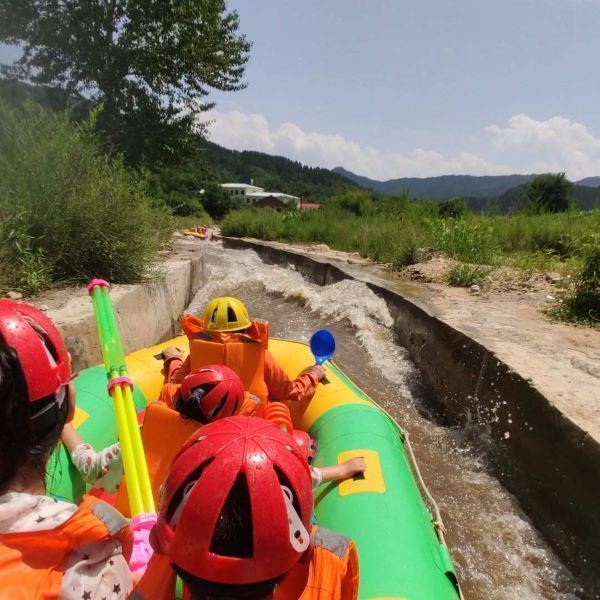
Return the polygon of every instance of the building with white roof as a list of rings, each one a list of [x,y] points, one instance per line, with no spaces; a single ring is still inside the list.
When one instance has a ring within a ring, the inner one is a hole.
[[[270,206],[274,208],[292,205],[299,209],[301,198],[280,192],[267,192],[262,188],[251,184],[239,183],[226,183],[221,185],[229,195],[230,197],[238,199],[249,205],[264,206]]]

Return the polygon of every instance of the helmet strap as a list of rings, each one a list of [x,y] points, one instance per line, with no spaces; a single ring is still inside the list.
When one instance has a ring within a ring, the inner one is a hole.
[[[289,525],[289,540],[291,545],[297,552],[302,553],[307,550],[310,542],[310,536],[300,518],[293,505],[293,496],[291,491],[288,487],[281,485],[281,488],[287,512]]]

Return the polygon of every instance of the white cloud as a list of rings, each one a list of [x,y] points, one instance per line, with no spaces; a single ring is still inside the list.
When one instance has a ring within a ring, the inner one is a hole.
[[[491,125],[485,129],[495,147],[500,150],[519,154],[521,161],[526,163],[528,172],[566,171],[571,179],[576,180],[587,176],[600,174],[600,139],[593,136],[584,125],[562,117],[553,117],[542,122],[523,114],[519,114],[510,118],[506,127]]]
[[[459,152],[451,158],[434,150],[418,148],[406,153],[386,152],[372,146],[363,146],[338,134],[305,131],[295,124],[287,121],[278,127],[272,127],[265,116],[257,113],[249,114],[236,110],[226,112],[212,111],[210,117],[213,121],[209,128],[209,136],[215,142],[229,148],[241,150],[255,150],[282,155],[309,165],[331,168],[341,166],[354,172],[377,179],[384,179],[408,176],[422,177],[446,174],[470,174],[474,175],[565,171],[573,179],[600,174],[600,139],[593,136],[585,126],[562,117],[553,117],[543,122],[523,114],[517,115],[509,119],[506,126],[492,125],[485,128],[484,133],[498,152],[506,157],[511,166],[465,151]]]
[[[405,154],[383,151],[371,146],[363,146],[340,135],[305,131],[294,123],[286,122],[276,128],[272,128],[263,114],[248,114],[235,110],[223,113],[214,110],[209,117],[214,121],[209,127],[210,140],[229,148],[240,150],[255,150],[282,155],[309,165],[331,168],[341,166],[359,174],[379,179],[385,179],[406,176],[423,177],[444,174],[502,174],[512,172],[507,166],[488,163],[485,159],[464,151],[451,159],[433,150],[417,149]]]

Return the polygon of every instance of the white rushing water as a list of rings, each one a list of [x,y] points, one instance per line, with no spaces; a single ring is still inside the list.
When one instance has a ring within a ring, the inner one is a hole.
[[[273,336],[307,341],[314,330],[324,326],[335,332],[337,343],[336,362],[377,402],[386,408],[410,434],[420,467],[430,489],[440,506],[448,532],[447,538],[465,595],[468,599],[497,600],[523,600],[540,598],[569,600],[583,596],[577,584],[521,510],[516,500],[488,473],[476,450],[469,445],[463,432],[439,425],[428,417],[433,415],[431,393],[421,383],[418,372],[402,347],[396,344],[392,330],[392,318],[385,303],[364,284],[349,280],[322,287],[308,282],[298,273],[290,269],[264,264],[253,251],[225,250],[220,244],[205,242],[203,246],[206,284],[201,287],[188,310],[199,314],[207,300],[219,295],[235,295],[246,303],[252,317],[269,319]]]

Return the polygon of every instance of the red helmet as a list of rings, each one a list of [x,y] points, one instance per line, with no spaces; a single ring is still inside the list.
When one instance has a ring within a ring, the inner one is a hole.
[[[299,559],[308,546],[313,506],[310,471],[307,463],[286,433],[264,419],[238,416],[220,420],[198,430],[184,445],[175,458],[164,486],[156,528],[157,550],[169,557],[169,561],[194,577],[221,584],[250,584],[268,581],[286,573]]]
[[[71,378],[71,363],[69,354],[57,329],[50,319],[34,306],[6,299],[0,299],[0,340],[13,349],[17,354],[27,382],[29,401],[33,402],[57,393],[61,387],[67,384]]]
[[[214,421],[218,419],[235,415],[244,402],[244,389],[242,381],[236,373],[228,367],[223,365],[207,365],[188,374],[183,380],[181,386],[180,400],[177,407],[182,415],[207,423]]]
[[[308,462],[311,463],[316,454],[317,447],[316,442],[309,434],[301,430],[293,430],[292,435],[298,447],[300,448],[301,452]]]

